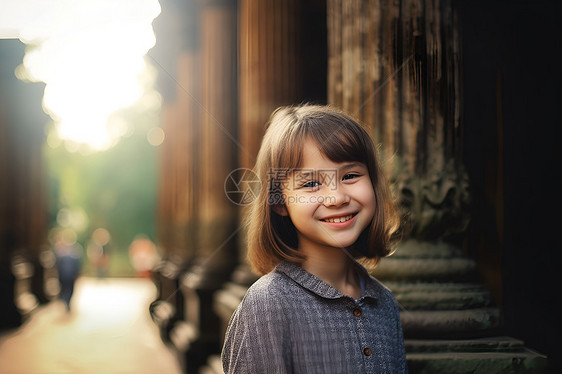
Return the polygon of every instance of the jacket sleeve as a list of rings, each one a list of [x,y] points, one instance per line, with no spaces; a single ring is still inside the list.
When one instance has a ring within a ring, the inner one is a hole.
[[[291,373],[290,344],[286,337],[287,326],[285,316],[278,298],[272,297],[262,297],[265,295],[255,295],[249,293],[235,311],[229,323],[222,352],[222,359],[223,369],[226,374],[237,373],[251,374],[268,373]]]

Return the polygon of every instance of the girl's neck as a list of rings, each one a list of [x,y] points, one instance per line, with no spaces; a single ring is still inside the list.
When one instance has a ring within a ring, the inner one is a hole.
[[[355,267],[352,261],[344,249],[331,247],[314,248],[306,247],[298,249],[305,253],[306,259],[301,266],[310,273],[339,290],[343,294],[358,299],[361,295],[361,289],[359,284]]]

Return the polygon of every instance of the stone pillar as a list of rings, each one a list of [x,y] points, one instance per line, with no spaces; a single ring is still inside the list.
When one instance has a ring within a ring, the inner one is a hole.
[[[396,155],[402,167],[418,176],[443,171],[451,159],[457,169],[462,165],[461,153],[462,111],[460,94],[461,76],[459,41],[456,18],[450,3],[445,1],[437,2],[402,1],[396,2],[374,0],[354,1],[330,0],[328,4],[329,66],[328,81],[328,101],[356,117],[371,129],[376,140],[381,143],[387,156]]]
[[[178,357],[182,356],[186,348],[185,318],[186,310],[186,301],[181,289],[182,277],[197,252],[199,175],[199,136],[200,126],[199,91],[198,8],[195,0],[178,1],[161,0],[162,11],[153,24],[156,37],[156,46],[147,54],[158,73],[157,85],[163,100],[161,111],[161,126],[165,134],[165,139],[160,148],[160,167],[158,209],[158,246],[162,252],[163,261],[153,270],[153,278],[158,290],[158,298],[151,306],[151,316],[160,328],[162,339],[171,343],[181,352]]]
[[[273,111],[279,106],[294,104],[297,99],[301,97],[302,89],[302,78],[299,64],[300,46],[300,8],[297,0],[284,0],[240,0],[239,5],[239,28],[240,40],[239,45],[240,117],[240,166],[247,168],[253,168],[265,129],[265,123]]]
[[[295,104],[302,98],[303,87],[302,67],[300,63],[301,55],[300,21],[301,9],[299,2],[295,0],[284,1],[280,0],[244,0],[239,2],[238,16],[239,20],[239,125],[240,142],[239,151],[240,167],[253,169],[268,119],[273,111],[280,106]],[[241,231],[239,263],[243,272],[248,273],[245,248],[244,233]],[[247,282],[256,278],[247,274]]]
[[[281,106],[295,104],[302,96],[303,87],[302,67],[300,63],[301,53],[300,23],[301,9],[299,2],[295,0],[268,0],[264,1],[254,0],[241,0],[238,7],[239,33],[239,121],[240,146],[239,151],[240,167],[253,169],[268,118],[275,109]],[[245,241],[242,232],[240,238],[239,270],[237,274],[249,282],[255,279],[249,272],[246,261]]]
[[[158,209],[159,241],[166,258],[174,258],[175,262],[182,264],[194,256],[197,245],[197,216],[199,147],[200,109],[198,105],[199,95],[198,67],[199,63],[197,16],[196,0],[179,2],[162,1],[162,14],[153,22],[157,41],[155,46],[149,53],[153,65],[158,71],[158,88],[163,98],[161,120],[161,125],[165,134],[165,139],[160,149],[160,188]]]
[[[304,2],[295,0],[240,0],[238,4],[239,88],[239,126],[240,142],[238,151],[241,168],[253,168],[265,129],[267,121],[273,111],[280,106],[297,104],[303,102],[325,103],[325,5],[323,1],[313,0]],[[244,233],[240,231],[238,265],[230,278],[216,294],[214,298],[214,309],[221,319],[221,346],[228,321],[245,294],[247,289],[257,278],[250,269],[246,259],[245,240]],[[210,373],[223,373],[219,355],[211,355],[206,370]]]
[[[229,201],[224,189],[225,180],[230,173],[237,168],[237,155],[239,150],[238,129],[237,60],[236,1],[225,0],[223,1],[201,1],[200,21],[201,25],[200,46],[200,98],[199,113],[201,128],[199,140],[199,217],[200,233],[197,257],[199,262],[205,262],[207,268],[216,267],[216,271],[221,272],[228,268],[236,257],[237,207]]]
[[[230,202],[225,194],[224,185],[228,175],[237,168],[239,144],[237,127],[238,123],[237,66],[237,24],[236,1],[229,0],[219,1],[198,0],[198,52],[198,74],[191,79],[197,79],[197,97],[191,97],[198,119],[196,160],[197,180],[194,188],[197,192],[196,204],[197,218],[197,242],[193,257],[181,279],[181,291],[185,299],[185,324],[192,332],[185,354],[186,372],[197,372],[206,361],[208,355],[220,352],[220,322],[212,307],[212,300],[215,292],[229,276],[237,261],[237,236],[240,229],[238,222],[238,207]]]
[[[328,2],[329,66],[329,101],[355,116],[370,129],[376,142],[382,144],[382,157],[392,172],[403,215],[402,230],[405,238],[417,239],[413,247],[447,239],[456,232],[462,232],[468,223],[468,186],[460,157],[460,98],[459,94],[460,78],[458,33],[454,26],[454,15],[449,1],[433,2],[403,1],[399,2],[377,1],[344,1],[332,0]],[[423,254],[422,258],[443,258],[445,269],[452,258],[462,256],[455,248],[434,254]],[[404,248],[391,259],[383,260],[377,270],[379,277],[386,278],[385,265],[406,252]],[[431,267],[420,266],[421,278],[439,263],[430,260]],[[412,274],[418,268],[414,265],[398,269],[403,273]],[[473,264],[464,264],[463,272],[475,270]]]
[[[41,107],[42,94],[44,86],[21,81],[16,78],[15,70],[23,61],[25,45],[18,40],[0,40],[0,279],[0,295],[2,310],[0,329],[15,327],[21,323],[21,313],[29,312],[40,303],[47,301],[44,286],[44,276],[40,256],[46,242],[46,182],[41,151],[45,138],[44,127],[48,119]]]
[[[239,127],[240,141],[238,152],[241,167],[251,169],[254,165],[268,119],[273,111],[280,106],[295,104],[303,99],[303,79],[301,24],[302,5],[296,0],[241,0],[238,7],[239,31]],[[257,279],[247,264],[244,233],[240,231],[240,253],[237,267],[230,280],[215,297],[215,309],[222,319],[221,342],[230,317],[245,293],[246,288]]]
[[[376,143],[382,143],[381,156],[394,184],[403,219],[402,228],[403,239],[393,257],[382,259],[373,274],[392,289],[401,307],[401,317],[407,342],[408,362],[412,373],[423,372],[442,373],[467,372],[494,362],[495,368],[512,368],[525,359],[530,366],[543,359],[529,352],[521,343],[513,340],[496,338],[502,327],[501,314],[487,288],[481,285],[474,260],[467,256],[462,244],[469,218],[470,195],[468,178],[464,170],[462,156],[462,80],[459,24],[451,1],[328,0],[328,94],[329,102],[355,116],[369,128]],[[453,357],[463,362],[454,371],[449,364]],[[430,339],[456,339],[438,344]],[[483,341],[476,343],[470,339],[484,337]]]
[[[161,326],[164,339],[172,342],[179,351],[186,371],[195,371],[208,354],[219,351],[219,323],[212,309],[212,296],[237,263],[237,206],[230,202],[224,192],[224,183],[228,174],[237,167],[238,138],[237,127],[238,108],[237,89],[237,56],[236,1],[224,1],[187,0],[183,1],[161,1],[162,13],[154,22],[157,44],[149,54],[159,72],[158,85],[164,100],[162,110],[162,125],[166,138],[161,148],[161,173],[159,200],[159,242],[165,257],[154,273],[160,297],[152,306],[152,315]]]
[[[159,225],[160,241],[166,253],[166,257],[175,258],[177,262],[183,263],[194,257],[197,246],[197,228],[198,222],[197,211],[199,155],[198,138],[200,124],[199,109],[194,101],[190,96],[191,91],[197,93],[198,83],[196,78],[198,73],[198,53],[189,51],[178,56],[177,67],[178,86],[175,101],[171,103],[164,103],[162,110],[162,126],[166,136],[160,155],[160,184],[161,192],[159,198]]]

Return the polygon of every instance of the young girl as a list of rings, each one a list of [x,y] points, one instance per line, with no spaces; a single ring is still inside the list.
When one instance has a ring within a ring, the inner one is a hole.
[[[397,219],[390,196],[389,189],[377,161],[373,144],[367,132],[351,118],[332,107],[306,105],[281,108],[273,113],[256,161],[256,171],[262,183],[260,194],[250,208],[248,219],[248,258],[255,271],[263,276],[251,286],[230,320],[222,353],[224,373],[407,373],[404,343],[397,304],[391,292],[371,276],[358,261],[374,266],[379,258],[389,255],[391,237],[397,226]]]

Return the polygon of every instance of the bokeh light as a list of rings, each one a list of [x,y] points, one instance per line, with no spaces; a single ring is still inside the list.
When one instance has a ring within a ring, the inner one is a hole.
[[[161,127],[153,127],[148,131],[147,135],[147,139],[150,144],[154,146],[158,146],[162,144],[164,141],[165,137],[165,133]]]
[[[78,151],[80,145],[85,145],[94,150],[103,150],[115,144],[119,138],[127,134],[129,129],[113,114],[120,109],[128,107],[140,99],[151,88],[151,70],[143,57],[156,42],[152,27],[152,21],[160,12],[159,0],[101,0],[79,1],[59,0],[46,2],[39,0],[20,0],[4,3],[0,18],[0,37],[18,37],[28,45],[22,68],[16,71],[17,78],[33,81],[41,81],[46,83],[43,106],[54,122],[57,135],[48,137],[48,146],[58,146],[63,140],[68,151]]]

